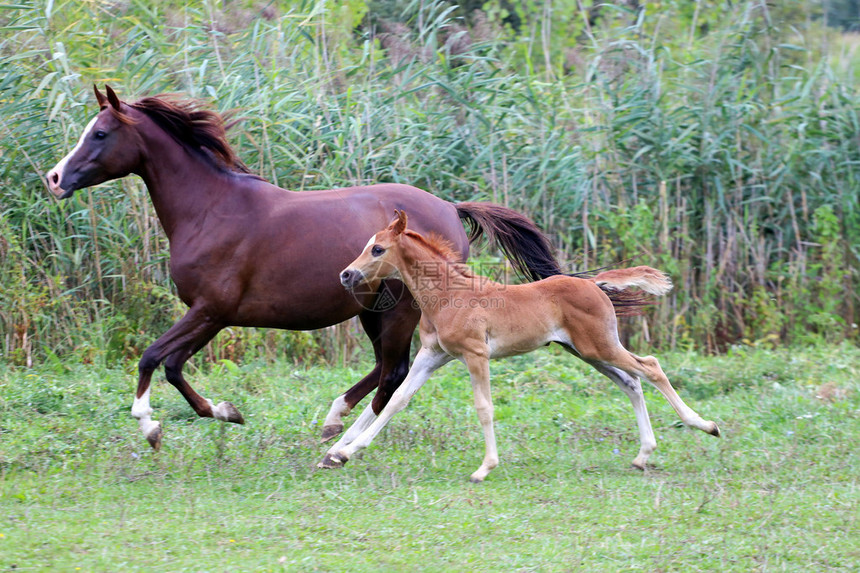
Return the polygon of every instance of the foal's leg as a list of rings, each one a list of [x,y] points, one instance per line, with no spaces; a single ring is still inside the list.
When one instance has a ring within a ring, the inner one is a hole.
[[[357,418],[341,436],[338,441],[331,446],[322,460],[318,465],[319,468],[335,468],[340,467],[344,464],[335,459],[336,453],[351,443],[368,428],[378,417],[374,411],[372,405],[368,404]]]
[[[644,470],[648,458],[656,448],[656,442],[648,414],[639,378],[631,376],[623,371],[608,365],[593,361],[592,365],[600,372],[605,375],[618,385],[628,396],[634,409],[640,436],[640,449],[637,456],[631,464],[638,469]]]
[[[334,400],[323,425],[322,443],[336,437],[344,428],[343,419],[372,389],[377,388],[377,392],[373,400],[373,415],[378,414],[384,407],[392,394],[405,378],[409,369],[409,360],[411,340],[420,317],[420,310],[413,307],[413,298],[399,281],[386,281],[387,292],[398,299],[395,306],[385,311],[366,310],[358,315],[366,333],[373,345],[376,363],[374,369],[354,386]]]
[[[213,408],[210,402],[197,394],[180,375],[181,366],[190,355],[214,337],[221,328],[220,324],[215,324],[199,310],[192,308],[162,336],[146,349],[139,362],[139,380],[134,402],[132,406],[132,416],[138,419],[140,429],[153,449],[158,450],[161,444],[162,434],[160,423],[151,419],[152,409],[150,405],[150,385],[153,372],[166,358],[170,357],[171,367],[167,373],[168,380],[176,386],[190,404],[200,416],[214,416]]]
[[[640,376],[645,378],[660,391],[686,425],[703,431],[716,437],[720,437],[720,431],[716,423],[712,421],[706,421],[683,401],[672,386],[659,364],[656,358],[652,356],[640,357],[628,352],[620,346],[610,359],[602,361],[622,370],[633,376]]]
[[[412,366],[405,380],[396,390],[389,401],[377,417],[353,440],[344,446],[332,447],[318,466],[322,468],[337,468],[343,466],[357,451],[366,448],[392,417],[406,406],[411,398],[435,370],[450,361],[453,358],[439,349],[431,349],[423,347],[419,351]],[[372,404],[365,411],[359,419],[361,421],[369,420],[372,414]],[[351,437],[353,433],[351,429],[347,431],[347,436]]]
[[[489,359],[485,356],[471,355],[463,358],[469,370],[476,411],[481,424],[485,442],[485,454],[482,464],[470,477],[470,482],[477,483],[483,481],[492,469],[498,466],[499,461],[493,424],[493,418],[494,410],[491,395],[489,367]]]

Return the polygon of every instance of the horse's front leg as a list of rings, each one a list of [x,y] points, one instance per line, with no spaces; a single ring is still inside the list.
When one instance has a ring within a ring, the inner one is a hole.
[[[344,427],[343,417],[348,415],[357,404],[378,385],[379,375],[381,368],[381,364],[376,364],[372,371],[352,387],[334,400],[324,421],[321,439],[322,443],[328,442],[342,432]]]
[[[204,399],[191,388],[181,375],[181,368],[188,358],[213,338],[223,328],[199,309],[192,308],[175,324],[143,353],[139,363],[139,379],[134,402],[131,410],[132,416],[138,420],[140,429],[153,449],[157,450],[161,447],[162,431],[160,423],[151,419],[153,411],[150,405],[151,380],[154,370],[166,360],[166,378],[177,387],[198,415],[242,423],[241,416],[230,404],[224,403],[214,406],[211,401]]]

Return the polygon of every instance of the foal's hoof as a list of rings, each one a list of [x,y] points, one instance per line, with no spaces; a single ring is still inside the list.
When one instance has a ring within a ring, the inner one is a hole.
[[[327,442],[338,435],[342,432],[344,427],[342,424],[325,425],[322,430],[321,443]]]
[[[213,410],[213,414],[216,419],[227,422],[239,424],[244,424],[244,418],[235,406],[229,402],[220,402]]]
[[[321,469],[338,469],[344,466],[348,459],[343,459],[336,454],[327,453],[322,461],[316,466]]]
[[[159,451],[162,443],[162,432],[161,427],[162,426],[158,425],[145,436],[149,444],[153,449],[155,451]]]
[[[631,463],[631,467],[640,471],[644,471],[646,470],[646,466],[645,462],[640,462],[636,460],[635,460]]]
[[[713,422],[712,423],[713,428],[709,431],[707,433],[718,438],[721,437],[721,432],[717,424]]]

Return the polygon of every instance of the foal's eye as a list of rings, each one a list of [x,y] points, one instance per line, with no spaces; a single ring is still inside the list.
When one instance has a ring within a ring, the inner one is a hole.
[[[94,138],[97,139],[103,139],[107,136],[106,132],[99,130],[94,133]]]
[[[371,250],[371,252],[372,256],[376,257],[380,256],[385,252],[384,248],[378,245],[374,245]]]

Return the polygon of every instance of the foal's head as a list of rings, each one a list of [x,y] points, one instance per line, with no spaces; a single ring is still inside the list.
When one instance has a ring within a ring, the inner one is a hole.
[[[397,210],[395,219],[383,230],[372,236],[359,256],[340,273],[340,280],[344,287],[352,289],[363,283],[368,283],[388,278],[399,278],[400,273],[396,265],[398,257],[400,242],[407,226],[407,215],[402,211]]]

